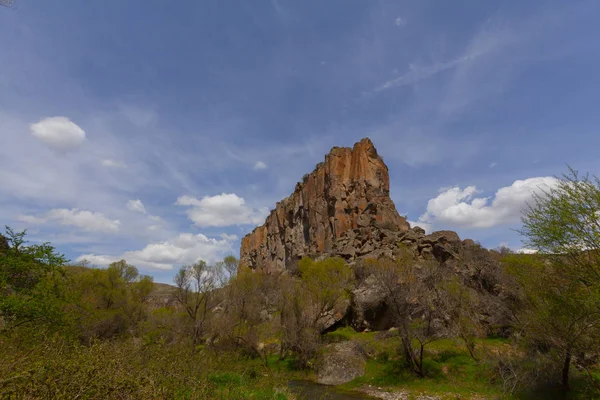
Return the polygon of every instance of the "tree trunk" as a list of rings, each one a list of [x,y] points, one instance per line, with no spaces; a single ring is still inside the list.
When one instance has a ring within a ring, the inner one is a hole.
[[[475,342],[471,340],[469,339],[471,338],[464,338],[466,345],[469,354],[473,360],[478,361],[477,357],[475,355]]]
[[[413,371],[415,371],[414,354],[413,356],[412,346],[409,339],[405,337],[402,337],[403,350],[404,350],[407,366]]]
[[[421,343],[420,348],[419,363],[418,368],[418,372],[421,377],[424,377],[423,361],[424,345],[422,344]]]
[[[571,355],[570,350],[567,350],[566,353],[563,365],[562,374],[562,382],[563,388],[565,392],[569,391],[569,372],[571,361]]]

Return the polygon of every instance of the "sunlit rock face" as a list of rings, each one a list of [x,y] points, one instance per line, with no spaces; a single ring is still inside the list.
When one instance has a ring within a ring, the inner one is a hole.
[[[304,176],[290,196],[279,202],[263,224],[242,239],[240,259],[242,265],[267,272],[282,271],[304,256],[340,256],[350,261],[367,254],[375,256],[391,251],[387,243],[411,229],[406,220],[399,215],[389,195],[389,180],[388,169],[369,138],[365,138],[350,148],[333,147],[323,162],[318,164],[313,172]]]

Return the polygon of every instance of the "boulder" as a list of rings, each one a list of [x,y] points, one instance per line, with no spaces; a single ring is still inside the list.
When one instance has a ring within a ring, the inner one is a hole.
[[[360,344],[350,341],[336,343],[326,346],[320,355],[317,361],[317,382],[321,384],[330,385],[338,385],[346,383],[356,378],[364,375],[367,358],[367,354]]]
[[[330,331],[335,330],[339,324],[348,314],[350,307],[351,301],[346,299],[346,300],[338,302],[336,306],[330,309],[326,310],[317,322],[317,327],[321,333]]]
[[[449,231],[436,231],[431,234],[426,236],[421,239],[421,243],[434,245],[432,244],[456,244],[456,243],[460,244],[460,239],[457,233],[452,231]]]
[[[352,293],[352,324],[355,329],[360,331],[365,330],[379,330],[389,328],[392,322],[386,302],[387,294],[373,275],[369,275],[366,279],[364,279]]]

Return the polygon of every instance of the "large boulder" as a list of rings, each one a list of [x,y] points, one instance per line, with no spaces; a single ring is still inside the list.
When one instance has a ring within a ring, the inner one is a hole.
[[[351,323],[356,330],[380,330],[389,328],[393,322],[386,300],[388,294],[373,275],[370,275],[362,281],[352,293],[352,310]]]
[[[364,375],[367,358],[367,354],[360,344],[350,341],[346,341],[327,345],[321,353],[317,361],[317,382],[321,384],[330,385],[338,385],[346,383],[356,378]]]

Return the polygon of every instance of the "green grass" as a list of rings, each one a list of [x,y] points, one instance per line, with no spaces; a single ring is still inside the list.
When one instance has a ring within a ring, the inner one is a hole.
[[[500,397],[501,393],[500,388],[489,384],[488,376],[481,370],[481,366],[467,354],[447,350],[426,358],[424,362],[424,368],[427,376],[421,379],[404,367],[403,360],[398,357],[387,359],[370,359],[367,364],[365,376],[358,378],[345,386],[354,388],[368,385],[406,390],[415,394],[428,394],[447,395],[452,394],[453,398],[470,398],[474,396],[478,397],[493,398]]]
[[[407,391],[413,399],[421,395],[435,395],[444,399],[521,399],[525,400],[546,399],[558,399],[556,388],[539,388],[532,392],[509,396],[503,393],[500,383],[493,380],[494,373],[490,363],[486,362],[492,354],[516,354],[509,339],[494,337],[477,342],[475,353],[480,361],[473,359],[469,354],[463,342],[458,339],[442,339],[431,343],[425,347],[424,362],[426,377],[420,378],[406,368],[403,359],[399,356],[400,338],[396,335],[387,336],[377,332],[358,333],[346,327],[327,334],[329,341],[352,340],[361,343],[370,355],[364,375],[343,386],[344,389],[354,390],[370,385],[386,390]],[[573,371],[572,380],[573,390],[566,399],[591,399],[600,398],[600,394],[597,389],[593,388],[580,372]],[[600,378],[600,371],[594,373]]]
[[[90,346],[83,346],[60,339],[50,338],[34,347],[21,347],[16,343],[0,341],[0,351],[3,361],[0,365],[0,392],[7,398],[78,398],[135,399],[156,398],[179,399],[239,399],[276,400],[293,399],[287,386],[289,380],[314,380],[313,372],[297,369],[294,358],[279,359],[276,354],[267,358],[268,368],[261,360],[244,357],[234,352],[216,352],[207,346],[148,344],[141,340],[125,339],[93,342]],[[324,336],[327,343],[351,340],[361,343],[369,355],[364,376],[344,385],[339,389],[351,391],[370,385],[390,390],[407,391],[412,397],[422,394],[436,395],[446,399],[510,399],[503,395],[499,382],[493,383],[491,364],[485,361],[485,354],[515,352],[509,341],[501,338],[489,338],[477,345],[476,352],[481,361],[472,359],[461,341],[450,339],[439,340],[427,346],[425,352],[425,378],[420,378],[406,368],[399,353],[400,339],[397,334],[387,335],[380,332],[355,333],[351,328],[343,328]],[[574,389],[569,399],[590,399],[599,398],[597,393],[574,367],[572,383]],[[551,399],[554,388],[542,388],[533,393],[524,393],[511,399]],[[592,372],[600,379],[600,371]]]
[[[398,352],[401,343],[399,336],[391,333],[387,335],[381,332],[355,332],[351,327],[345,327],[327,334],[327,341],[334,342],[349,340],[360,342],[371,356],[367,363],[365,375],[345,385],[345,388],[354,389],[368,385],[387,388],[407,390],[412,393],[425,393],[450,396],[454,398],[469,398],[473,397],[500,398],[502,393],[500,387],[490,384],[489,380],[490,375],[486,368],[471,357],[461,341],[453,339],[444,339],[433,342],[426,347],[424,365],[427,377],[420,378],[406,368],[403,361]],[[489,352],[493,349],[500,350],[508,345],[508,340],[501,338],[491,338],[477,345],[477,351],[482,353],[484,348]]]
[[[373,340],[374,336],[376,332],[357,332],[352,328],[348,326],[337,329],[336,331],[330,332],[325,335],[325,340],[328,342],[336,342],[352,340],[357,340],[361,341],[368,340]]]

